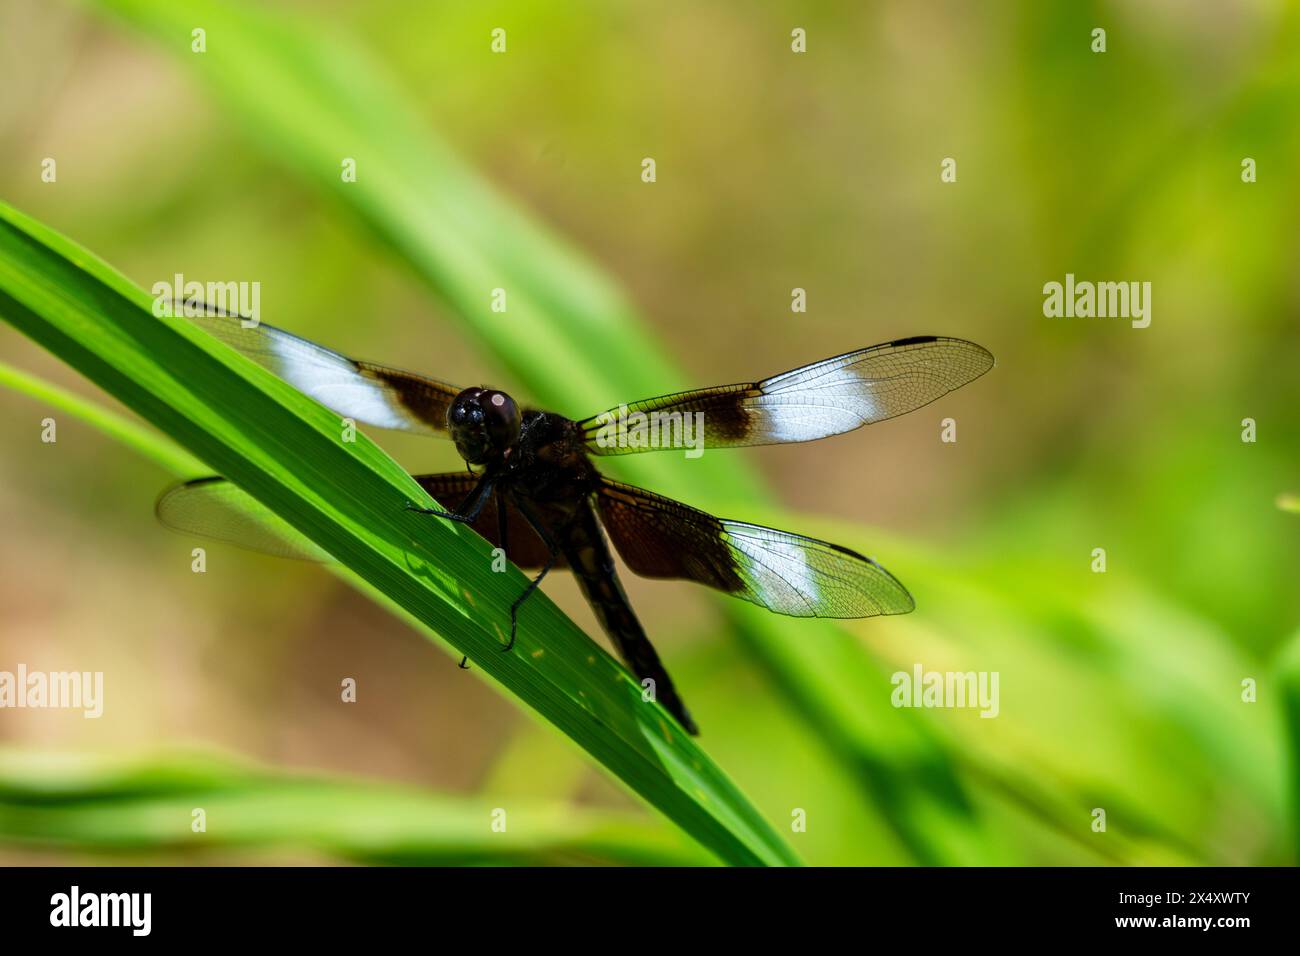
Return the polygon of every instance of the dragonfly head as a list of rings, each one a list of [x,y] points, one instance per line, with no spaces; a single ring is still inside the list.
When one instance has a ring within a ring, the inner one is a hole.
[[[515,401],[507,394],[497,390],[476,387],[464,390],[453,401],[447,412],[448,429],[460,455],[468,464],[479,465],[502,456],[518,439],[521,426],[521,412]]]

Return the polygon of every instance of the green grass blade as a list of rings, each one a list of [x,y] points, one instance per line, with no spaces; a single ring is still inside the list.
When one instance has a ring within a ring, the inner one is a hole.
[[[95,382],[211,467],[240,485],[393,602],[475,661],[479,668],[555,725],[629,786],[728,863],[796,863],[791,851],[696,744],[673,728],[657,704],[642,704],[639,684],[542,596],[532,605],[515,653],[500,654],[510,601],[526,584],[521,572],[492,573],[489,545],[470,531],[405,511],[407,501],[429,501],[409,475],[363,434],[345,443],[338,417],[184,321],[153,317],[150,297],[86,251],[8,206],[0,205],[0,315]]]
[[[100,0],[98,5],[158,40],[215,90],[252,133],[251,141],[350,210],[401,254],[483,345],[548,408],[580,418],[617,403],[705,383],[687,381],[609,278],[486,184],[429,130],[422,116],[380,66],[347,40],[327,33],[314,22],[237,2],[198,0],[182,7],[164,0]],[[941,740],[864,689],[887,685],[887,675],[848,632],[834,625],[786,620],[727,600],[724,611],[773,680],[808,719],[815,733],[841,754],[918,860],[928,863],[999,862],[1000,847],[988,839]],[[609,467],[626,479],[737,519],[765,506],[769,496],[740,455],[712,453],[686,464],[676,455],[628,456]],[[190,31],[198,24],[207,29],[207,53],[190,53]],[[490,311],[490,292],[499,286],[508,292],[508,316]],[[357,160],[357,182],[343,183],[339,168],[343,156]],[[846,349],[875,342],[868,331],[862,341],[844,343]]]
[[[26,395],[47,408],[67,413],[87,423],[141,455],[150,459],[180,479],[196,478],[209,474],[210,470],[197,459],[166,439],[132,421],[125,419],[95,402],[85,399],[18,368],[0,362],[0,385]]]
[[[0,386],[25,395],[47,408],[75,416],[181,479],[208,475],[211,469],[163,436],[103,406],[20,369],[0,362]],[[537,802],[537,779],[547,775],[534,772],[542,766],[549,772],[557,762],[573,768],[565,786],[546,796],[556,805],[577,790],[584,764],[570,758],[569,743],[540,718],[522,729],[483,788],[485,792],[524,792]],[[630,825],[626,828],[633,845],[623,852],[620,844],[600,858],[632,865],[688,865],[700,861],[684,853],[679,859],[636,857],[636,849],[643,843],[660,843],[644,825]],[[415,629],[441,642],[439,637],[373,587],[343,566],[331,563],[326,569]],[[444,861],[440,847],[432,846],[415,853],[404,852],[406,863]],[[147,836],[123,836],[132,848],[157,850],[169,847],[173,836],[150,845]],[[22,774],[39,772],[34,755],[18,754],[12,757]],[[34,831],[24,823],[9,829],[0,814],[0,837],[11,830],[28,835]],[[517,778],[529,780],[527,787],[513,788],[508,779],[512,771]],[[71,832],[54,826],[46,836],[56,842],[59,834]],[[0,768],[16,766],[0,755]],[[69,841],[69,845],[86,848],[86,842]],[[354,852],[343,846],[336,851],[345,855]],[[117,847],[120,841],[107,839],[106,843]],[[529,857],[535,862],[547,862],[543,857]],[[56,766],[67,777],[67,767]],[[417,833],[428,826],[422,824],[416,827]],[[0,790],[5,776],[0,771]],[[322,837],[329,843],[329,832]],[[514,853],[513,845],[505,853]]]
[[[18,850],[142,855],[151,861],[201,862],[208,853],[247,862],[307,854],[346,862],[413,865],[498,864],[552,865],[557,864],[706,865],[711,859],[678,831],[658,826],[638,815],[576,807],[563,802],[511,801],[503,808],[484,798],[431,794],[393,785],[268,770],[212,753],[178,753],[131,760],[0,750],[0,841]],[[506,810],[504,830],[492,826],[494,810]],[[194,809],[204,812],[204,829],[194,831]]]
[[[1287,756],[1287,794],[1292,856],[1292,860],[1300,860],[1300,632],[1292,637],[1279,656],[1277,664],[1278,687],[1282,701],[1282,710],[1286,734]]]

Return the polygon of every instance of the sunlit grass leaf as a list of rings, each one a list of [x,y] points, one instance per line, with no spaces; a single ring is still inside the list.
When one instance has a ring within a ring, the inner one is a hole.
[[[792,854],[716,765],[654,704],[642,703],[640,685],[542,596],[535,599],[515,653],[501,654],[509,602],[527,583],[521,572],[492,573],[489,545],[469,531],[411,513],[405,505],[429,500],[406,472],[363,435],[344,442],[340,419],[286,384],[215,341],[186,320],[154,318],[150,297],[90,253],[7,206],[0,205],[0,316],[95,382],[222,475],[237,483],[421,624],[470,657],[487,674],[577,742],[602,764],[726,862],[749,864],[795,862]]]
[[[51,411],[65,412],[89,424],[139,454],[152,460],[181,479],[197,478],[210,471],[197,459],[161,436],[106,409],[100,404],[80,397],[13,366],[0,362],[0,385],[26,395]]]
[[[637,815],[572,806],[566,802],[514,801],[508,809],[504,828],[492,828],[494,807],[484,799],[425,793],[387,784],[266,770],[211,753],[166,754],[128,761],[84,755],[0,751],[0,840],[18,849],[139,856],[201,862],[215,855],[224,862],[286,857],[411,865],[492,864],[562,864],[699,865],[711,859],[686,838]],[[194,810],[202,809],[204,827],[196,831]]]
[[[1289,642],[1279,657],[1277,672],[1280,688],[1286,733],[1287,761],[1288,808],[1290,817],[1292,862],[1300,859],[1300,633],[1296,633]]]
[[[85,794],[89,780],[99,795],[109,777],[114,781],[141,776],[170,780],[179,774],[223,780],[222,793],[238,786],[227,778],[228,759],[217,758],[210,766],[200,756],[163,758],[129,766],[84,755],[74,759],[0,751],[0,839],[53,849],[156,852],[194,851],[192,842],[179,842],[171,815],[160,826],[120,826],[103,814],[104,806],[74,807],[72,813],[4,812],[5,791],[19,804],[63,802],[69,789]],[[629,865],[691,865],[708,860],[656,832],[660,830],[630,818],[574,810],[574,817],[560,826],[554,822],[528,837],[524,851],[517,841],[493,841],[486,848],[463,834],[452,834],[443,842],[428,835],[446,833],[446,821],[417,820],[410,835],[400,839],[401,825],[395,828],[387,857],[337,831],[336,814],[312,815],[291,833],[277,833],[269,842],[272,848],[300,849],[307,846],[370,862],[436,863],[461,862],[617,862]],[[92,401],[0,361],[0,385],[32,399],[52,414],[68,413],[181,478],[205,475],[211,470],[163,436]],[[538,784],[557,762],[581,771],[565,741],[540,721],[521,730],[517,759],[529,762],[525,768],[503,758],[494,773],[508,791],[521,791],[527,796],[525,820],[540,813],[557,813],[564,791],[540,796]],[[203,849],[243,847],[264,799],[260,792],[239,794],[241,800],[251,801],[254,820],[235,817],[217,839],[203,842]],[[420,631],[421,623],[344,566],[328,566],[341,579]],[[382,788],[371,788],[382,795],[377,801],[363,800],[347,812],[389,816],[389,799]],[[439,796],[419,806],[422,814],[450,804],[455,820],[474,802]],[[155,793],[143,821],[157,822]],[[512,786],[507,778],[513,770],[527,786]],[[143,808],[135,807],[130,822],[141,823]],[[302,791],[302,779],[279,777]],[[102,831],[87,825],[88,818],[106,823]],[[476,832],[483,824],[481,811],[471,825]],[[488,782],[483,792],[501,789],[497,782]],[[122,806],[115,793],[113,806]],[[317,794],[322,786],[307,788]]]
[[[974,790],[989,790],[1049,824],[1088,852],[1120,864],[1187,864],[1209,859],[1239,864],[1277,861],[1276,836],[1285,823],[1284,751],[1278,695],[1262,687],[1258,701],[1242,702],[1242,679],[1259,673],[1260,665],[1234,644],[1215,622],[1170,600],[1131,568],[1113,568],[1105,575],[1092,574],[1086,561],[1072,567],[1060,557],[998,555],[995,561],[979,548],[940,556],[897,538],[887,543],[901,565],[929,583],[916,594],[928,613],[893,620],[891,639],[868,638],[874,653],[904,672],[920,661],[927,668],[999,672],[1002,693],[997,718],[986,720],[967,710],[930,711],[926,716],[944,738]],[[814,533],[834,533],[851,548],[880,534],[849,523],[807,519]],[[1100,842],[1086,825],[1094,807],[1104,807],[1115,823]],[[943,571],[956,560],[964,570],[957,578]]]

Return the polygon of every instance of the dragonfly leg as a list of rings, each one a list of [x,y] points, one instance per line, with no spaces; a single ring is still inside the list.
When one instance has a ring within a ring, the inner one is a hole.
[[[521,595],[512,603],[510,616],[511,622],[509,642],[501,648],[503,652],[511,650],[516,640],[518,615],[520,607],[536,590],[538,586],[557,561],[561,550],[551,535],[526,505],[516,500],[516,507],[545,544],[549,552],[549,557],[539,573],[529,584]],[[499,504],[499,513],[504,514],[504,498]]]
[[[550,556],[538,575],[532,580],[521,595],[512,603],[510,615],[511,619],[510,638],[507,644],[502,647],[502,651],[506,652],[512,649],[516,639],[518,611],[522,605],[535,590],[554,565],[558,557],[558,550],[552,550]]]
[[[508,525],[507,504],[504,495],[499,495],[497,502],[498,535],[499,545],[508,560]],[[467,655],[462,657],[462,660],[458,666],[462,669],[469,669]]]
[[[484,474],[464,502],[458,511],[452,512],[437,508],[424,508],[408,502],[405,506],[406,510],[422,514],[431,515],[466,524],[471,524],[476,521],[492,494],[496,476]]]

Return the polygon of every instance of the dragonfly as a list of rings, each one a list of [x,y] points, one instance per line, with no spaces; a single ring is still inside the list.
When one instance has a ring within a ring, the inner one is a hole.
[[[707,449],[805,442],[844,433],[921,408],[987,372],[995,362],[988,350],[958,337],[916,336],[860,349],[753,382],[679,392],[617,406],[581,421],[522,405],[504,391],[484,386],[463,389],[416,373],[353,359],[273,326],[200,310],[192,319],[222,341],[341,416],[371,426],[451,439],[467,470],[412,476],[439,507],[406,506],[411,510],[468,525],[523,570],[537,572],[510,608],[510,635],[501,650],[514,647],[520,610],[552,569],[571,570],[611,643],[644,688],[693,736],[698,728],[630,604],[616,571],[615,550],[632,573],[649,578],[691,580],[784,616],[826,618],[862,618],[911,612],[916,605],[909,591],[876,560],[830,542],[712,514],[602,475],[593,459],[673,447]],[[283,557],[328,560],[322,551],[228,480],[215,476],[182,483],[162,493],[155,510],[163,525]]]

